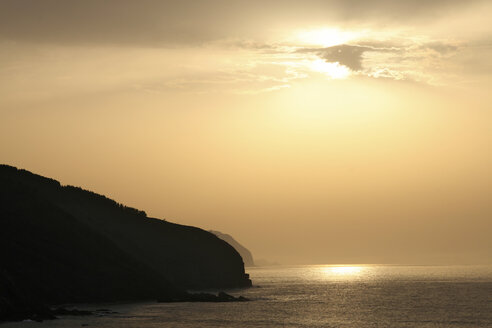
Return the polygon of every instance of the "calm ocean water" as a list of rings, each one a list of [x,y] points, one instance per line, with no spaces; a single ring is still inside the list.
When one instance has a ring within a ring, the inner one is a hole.
[[[285,267],[247,268],[257,288],[229,291],[235,295],[244,295],[254,301],[243,303],[182,303],[170,304],[148,303],[88,306],[79,308],[96,309],[105,306],[119,313],[106,316],[68,317],[42,323],[29,322],[4,324],[1,328],[14,327],[80,327],[86,324],[90,327],[137,327],[141,328],[162,327],[345,327],[392,327],[492,327],[492,266],[297,266]]]

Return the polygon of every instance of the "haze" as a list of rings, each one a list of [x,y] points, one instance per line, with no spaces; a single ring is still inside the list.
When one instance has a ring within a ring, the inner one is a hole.
[[[362,1],[112,1],[0,0],[0,161],[94,191],[143,210],[151,216],[228,233],[250,249],[255,257],[283,263],[390,263],[399,264],[492,263],[492,196],[492,95],[492,4],[488,1]]]

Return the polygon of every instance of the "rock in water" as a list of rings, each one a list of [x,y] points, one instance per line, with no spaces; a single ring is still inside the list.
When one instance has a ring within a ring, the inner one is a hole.
[[[180,297],[170,298],[163,298],[157,300],[161,303],[182,302],[244,302],[250,300],[242,296],[236,297],[221,291],[216,295],[208,293],[189,293]]]

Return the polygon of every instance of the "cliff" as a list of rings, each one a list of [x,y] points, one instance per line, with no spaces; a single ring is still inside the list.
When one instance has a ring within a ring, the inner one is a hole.
[[[243,260],[245,266],[255,266],[252,254],[249,250],[233,238],[231,235],[222,233],[222,232],[210,230],[211,234],[212,233],[221,239],[225,241],[235,248],[241,256]]]
[[[214,235],[198,228],[185,226],[147,217],[145,212],[127,207],[105,197],[76,187],[63,186],[57,181],[6,165],[0,165],[0,273],[0,303],[17,302],[19,297],[12,298],[12,286],[16,286],[15,295],[22,295],[23,303],[46,304],[168,298],[180,298],[186,289],[241,287],[250,286],[251,282],[245,273],[242,259],[234,248]]]

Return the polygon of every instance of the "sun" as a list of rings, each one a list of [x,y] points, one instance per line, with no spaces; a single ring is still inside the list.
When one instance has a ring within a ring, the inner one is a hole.
[[[329,47],[346,43],[355,38],[356,36],[354,32],[344,31],[337,28],[321,28],[317,29],[303,30],[296,33],[296,38],[299,43],[306,45],[321,47]]]

